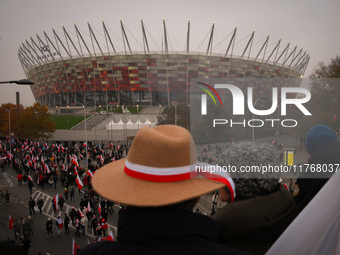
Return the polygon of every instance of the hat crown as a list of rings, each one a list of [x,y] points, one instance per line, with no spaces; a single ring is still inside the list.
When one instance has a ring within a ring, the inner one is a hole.
[[[144,127],[140,129],[135,138],[128,155],[127,160],[132,163],[144,166],[163,168],[187,166],[197,162],[194,145],[194,142],[189,132],[185,129],[181,127],[169,125],[163,125],[154,128]],[[192,145],[192,150],[189,149]]]

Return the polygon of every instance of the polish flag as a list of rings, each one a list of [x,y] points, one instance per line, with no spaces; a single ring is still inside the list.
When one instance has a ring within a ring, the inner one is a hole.
[[[87,176],[88,175],[92,178],[93,178],[93,174],[89,169],[87,172]]]
[[[102,164],[104,164],[104,160],[102,156],[103,155],[98,156],[100,157],[100,160]]]
[[[333,112],[334,121],[336,121],[336,116]]]
[[[14,223],[14,219],[10,216],[9,217],[9,230],[12,230],[14,228],[14,224],[12,223]]]
[[[71,164],[74,164],[77,168],[79,166],[76,155],[74,155],[74,157],[72,159]]]
[[[83,159],[83,155],[81,154],[79,155],[81,159]]]
[[[110,233],[107,238],[108,241],[113,241],[114,242],[113,234],[111,230]]]
[[[76,167],[74,167],[74,171],[73,175],[78,175],[78,173]]]
[[[278,132],[277,130],[275,136],[278,136]]]
[[[33,181],[32,177],[29,175],[27,176],[29,180]]]
[[[53,201],[54,201],[55,210],[57,211],[58,209],[59,195],[58,194],[54,197]]]
[[[80,217],[82,217],[83,219],[84,215],[79,208],[78,210]]]
[[[59,219],[57,219],[59,229],[62,229],[63,227],[63,221],[60,217]]]
[[[98,209],[99,215],[101,215],[102,209],[101,208],[101,204],[99,203]]]
[[[72,255],[76,255],[77,251],[77,246],[74,240],[74,239],[73,237],[72,250]]]
[[[44,165],[44,173],[50,174],[48,173],[50,173],[50,169],[49,169],[48,165]]]
[[[84,187],[82,186],[84,186],[78,174],[77,176],[76,182],[78,186],[79,191],[80,190]]]
[[[288,190],[289,190],[288,185],[287,183],[284,183],[284,187]]]
[[[91,210],[90,204],[88,200],[87,211],[88,212],[92,211]]]

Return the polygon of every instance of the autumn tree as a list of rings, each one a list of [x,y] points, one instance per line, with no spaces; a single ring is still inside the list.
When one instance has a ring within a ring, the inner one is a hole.
[[[17,123],[17,126],[19,138],[26,139],[37,140],[41,139],[44,140],[52,137],[52,136],[55,131],[55,123],[51,120],[49,112],[47,107],[36,102],[33,106],[24,109]]]
[[[23,106],[20,104],[18,108],[17,105],[9,103],[5,104],[2,104],[0,110],[0,131],[2,132],[3,136],[5,136],[9,135],[9,120],[10,118],[10,123],[11,133],[15,133],[17,135],[18,132],[17,127],[17,122],[23,110]]]

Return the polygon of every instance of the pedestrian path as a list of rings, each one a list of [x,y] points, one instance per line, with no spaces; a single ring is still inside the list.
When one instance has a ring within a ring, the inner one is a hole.
[[[52,201],[53,197],[48,195],[40,190],[36,190],[32,195],[32,198],[37,202],[40,197],[44,200],[44,204],[42,208],[42,214],[43,214],[51,218],[51,219],[55,220],[59,217],[63,218],[64,220],[64,215],[65,213],[69,216],[72,206],[65,204],[64,204],[63,209],[62,211],[59,207],[58,209],[59,210],[55,213],[52,206],[53,206]],[[106,233],[109,234],[111,230],[115,239],[116,237],[117,229],[118,228],[110,224],[108,224],[108,228]],[[86,226],[85,234],[90,237],[94,239],[96,238],[96,237],[93,232],[93,228],[91,227],[87,228],[89,227]],[[76,230],[74,226],[70,224],[68,228]],[[35,210],[37,213],[41,213],[40,212],[36,205]],[[79,208],[74,208],[77,209]]]

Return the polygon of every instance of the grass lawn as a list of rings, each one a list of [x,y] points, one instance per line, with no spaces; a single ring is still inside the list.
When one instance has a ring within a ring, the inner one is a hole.
[[[56,122],[56,129],[71,129],[71,128],[84,120],[84,116],[70,115],[50,115],[50,117],[55,124]],[[90,117],[90,115],[87,115],[86,118]]]
[[[109,107],[109,112],[120,113],[122,113],[122,108],[121,106],[117,107],[116,106],[114,107]],[[131,113],[132,114],[137,114],[137,106],[126,106],[126,107]],[[97,112],[103,111],[107,111],[107,107],[104,106],[104,107],[97,108],[96,111]],[[138,109],[139,112],[145,107],[143,106],[139,106]]]

